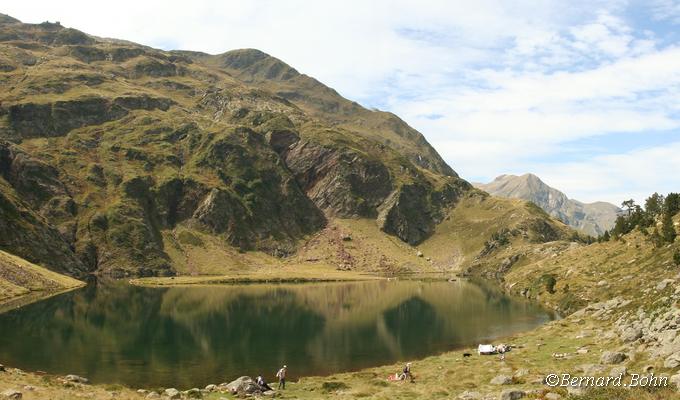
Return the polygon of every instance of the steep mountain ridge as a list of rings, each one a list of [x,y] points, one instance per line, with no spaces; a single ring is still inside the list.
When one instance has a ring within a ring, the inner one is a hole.
[[[598,236],[612,228],[620,209],[612,204],[604,202],[584,203],[568,198],[564,193],[545,184],[538,176],[531,174],[525,174],[520,176],[512,175],[501,175],[488,184],[475,184],[475,186],[494,195],[509,198],[518,198],[533,202],[551,215],[561,220],[571,226],[593,236]]]
[[[335,91],[257,49],[237,50],[218,55],[179,51],[166,52],[118,40],[100,39],[55,23],[27,24],[5,18],[0,23],[0,133],[3,202],[1,210],[9,216],[0,221],[0,230],[17,234],[3,237],[0,247],[56,270],[78,275],[90,272],[115,275],[173,275],[182,264],[183,273],[200,273],[205,270],[187,261],[193,249],[213,249],[221,264],[233,263],[222,256],[235,250],[247,255],[260,252],[270,257],[290,257],[337,218],[369,219],[381,231],[409,245],[418,245],[431,237],[461,199],[483,197],[446,164],[421,134],[390,113],[371,111],[339,96]],[[568,233],[545,215],[534,215],[559,232],[549,240],[566,237]],[[341,261],[352,251],[338,250],[341,265],[354,264]]]

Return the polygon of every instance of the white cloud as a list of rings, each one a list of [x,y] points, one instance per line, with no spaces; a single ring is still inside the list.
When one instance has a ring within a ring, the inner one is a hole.
[[[676,23],[680,23],[680,1],[674,0],[651,0],[652,13],[653,17],[658,20],[670,20]]]
[[[583,201],[595,201],[600,200],[609,201],[618,205],[624,200],[633,198],[642,205],[646,197],[655,192],[665,193],[680,191],[676,172],[680,170],[680,141],[665,145],[640,149],[620,154],[602,155],[586,161],[575,163],[566,163],[555,166],[541,166],[543,179],[549,184],[562,189],[569,195]]]

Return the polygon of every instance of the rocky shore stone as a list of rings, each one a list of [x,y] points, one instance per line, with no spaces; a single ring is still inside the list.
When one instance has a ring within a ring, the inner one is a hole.
[[[197,388],[193,388],[183,392],[182,393],[186,398],[191,399],[200,399],[204,396],[203,395],[200,389]]]
[[[65,377],[65,379],[66,381],[76,383],[86,384],[90,381],[87,378],[81,377],[77,375],[70,374]]]
[[[181,394],[178,389],[173,388],[169,388],[164,391],[164,396],[170,399],[179,399],[181,398]]]

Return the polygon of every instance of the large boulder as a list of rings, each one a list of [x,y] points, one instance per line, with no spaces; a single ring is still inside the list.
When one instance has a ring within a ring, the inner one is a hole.
[[[247,376],[243,376],[227,384],[225,387],[230,393],[237,395],[246,395],[264,392],[264,388],[258,385],[251,377]]]

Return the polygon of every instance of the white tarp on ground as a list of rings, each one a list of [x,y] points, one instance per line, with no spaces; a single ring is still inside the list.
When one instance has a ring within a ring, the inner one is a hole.
[[[478,347],[478,353],[481,354],[494,354],[495,352],[495,348],[493,345],[489,344],[480,344]]]

